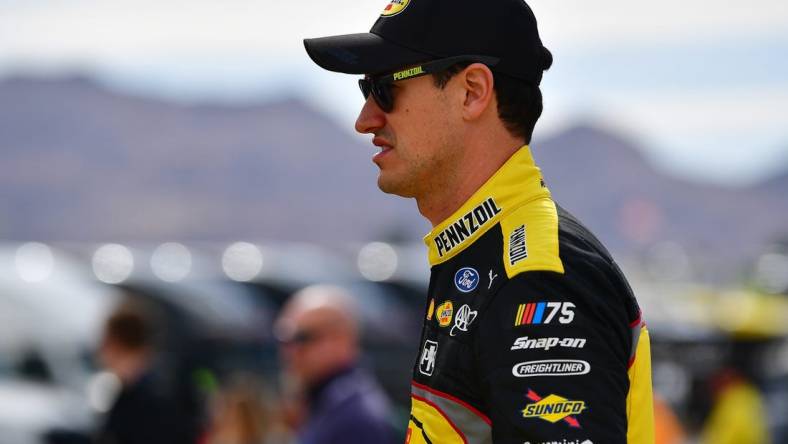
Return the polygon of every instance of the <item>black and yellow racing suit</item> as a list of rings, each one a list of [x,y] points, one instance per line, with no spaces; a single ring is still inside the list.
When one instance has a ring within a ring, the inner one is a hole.
[[[654,443],[649,337],[636,301],[626,279],[601,243],[578,221],[554,203],[527,145],[518,150],[464,205],[425,237],[432,269],[424,325],[412,383],[410,418],[406,443],[585,444]]]

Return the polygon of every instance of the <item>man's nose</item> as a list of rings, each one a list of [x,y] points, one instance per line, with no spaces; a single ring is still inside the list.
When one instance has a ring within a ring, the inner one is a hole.
[[[386,118],[384,113],[377,104],[371,95],[366,100],[360,112],[355,124],[356,131],[363,134],[373,133],[385,125]]]

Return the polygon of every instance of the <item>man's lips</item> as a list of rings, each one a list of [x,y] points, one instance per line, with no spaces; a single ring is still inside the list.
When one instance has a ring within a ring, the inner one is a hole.
[[[392,144],[388,142],[388,141],[381,137],[374,137],[372,143],[376,146],[380,148],[384,151],[392,148]]]
[[[373,156],[372,160],[376,163],[386,154],[393,149],[392,145],[382,137],[375,137],[373,140],[373,144],[381,149],[381,150]]]

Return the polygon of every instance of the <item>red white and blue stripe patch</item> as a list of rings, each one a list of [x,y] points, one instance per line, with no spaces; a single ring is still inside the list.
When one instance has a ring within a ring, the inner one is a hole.
[[[540,324],[543,322],[544,314],[547,302],[535,302],[537,303],[520,304],[518,308],[517,314],[514,325],[516,326],[534,324]]]

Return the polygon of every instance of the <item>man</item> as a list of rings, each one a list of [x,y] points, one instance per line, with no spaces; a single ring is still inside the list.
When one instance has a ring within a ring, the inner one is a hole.
[[[356,131],[374,135],[373,143],[382,150],[372,158],[380,170],[378,185],[385,192],[415,198],[420,211],[435,227],[425,238],[432,268],[419,356],[414,366],[408,439],[409,443],[554,443],[571,444],[652,443],[653,429],[649,340],[637,303],[623,275],[601,243],[572,216],[554,203],[527,146],[542,108],[539,82],[553,61],[550,52],[542,45],[532,11],[522,0],[392,0],[369,33],[304,40],[308,54],[319,65],[327,70],[366,75],[359,82],[366,101],[356,122]]]
[[[275,325],[276,334],[282,345],[282,355],[285,362],[287,375],[293,379],[294,390],[305,403],[305,417],[299,427],[298,444],[362,444],[373,443],[388,444],[393,443],[394,429],[391,423],[387,399],[372,377],[358,367],[359,354],[358,329],[353,301],[348,293],[340,288],[331,286],[310,286],[298,292],[288,301]]]
[[[97,435],[96,440],[98,444],[189,444],[197,442],[197,428],[193,421],[182,416],[177,404],[154,370],[156,322],[150,310],[139,304],[125,302],[107,319],[99,351],[99,361],[117,377],[121,384],[121,390]]]

